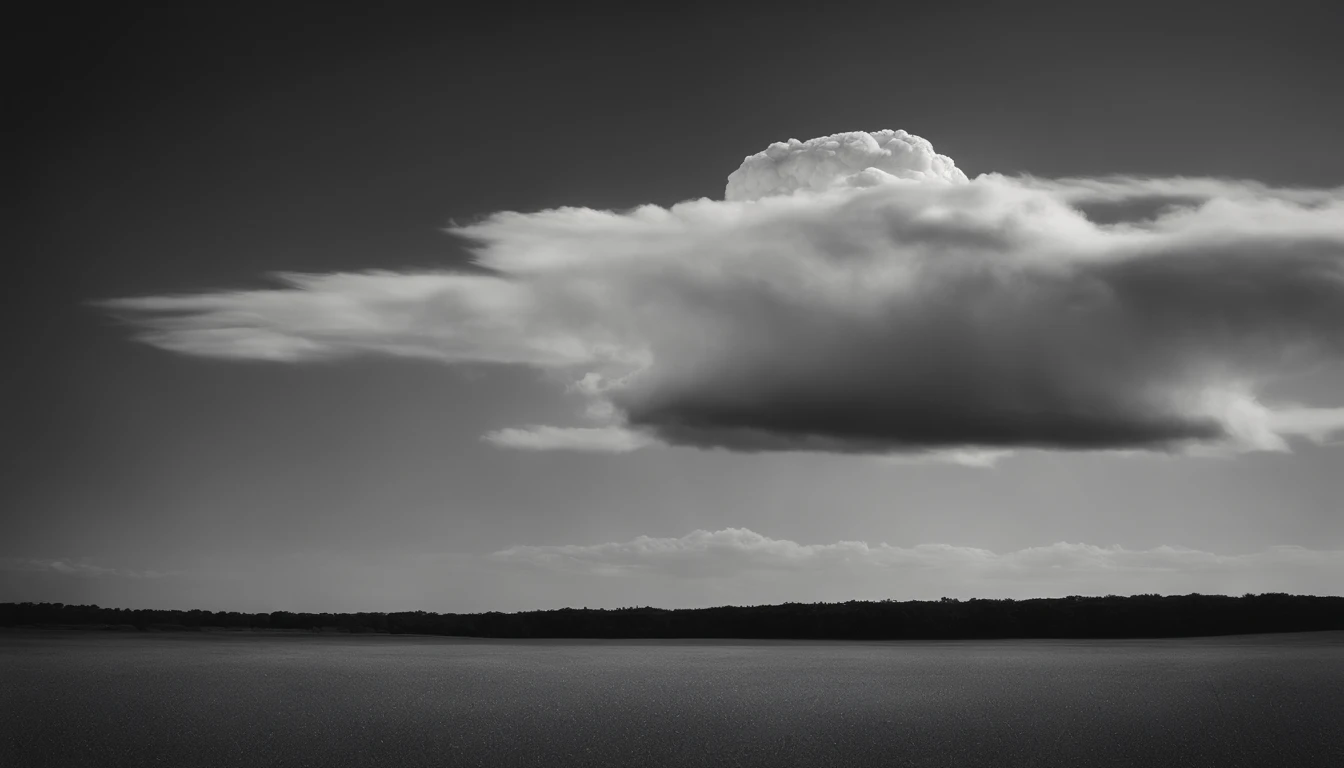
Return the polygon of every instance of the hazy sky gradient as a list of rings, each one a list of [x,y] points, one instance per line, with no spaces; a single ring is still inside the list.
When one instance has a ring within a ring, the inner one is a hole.
[[[933,9],[818,19],[786,12],[467,19],[452,15],[332,19],[299,11],[256,17],[199,10],[53,18],[39,30],[46,54],[22,99],[14,238],[19,288],[6,304],[4,397],[6,473],[0,534],[0,597],[141,606],[314,610],[471,609],[971,595],[1040,595],[1095,591],[1339,591],[1335,555],[1291,567],[1260,554],[1291,544],[1326,553],[1344,550],[1344,452],[1328,445],[1226,460],[1026,453],[988,469],[824,455],[744,454],[668,447],[620,455],[499,450],[479,437],[505,425],[567,423],[583,402],[532,371],[496,366],[462,368],[382,358],[290,365],[196,359],[148,347],[90,303],[110,298],[264,286],[267,272],[461,267],[469,255],[441,229],[501,210],[531,211],[563,204],[616,209],[721,195],[728,172],[773,141],[899,127],[929,139],[969,174],[1221,176],[1295,187],[1344,185],[1344,108],[1333,95],[1344,72],[1333,38],[1339,13],[1323,5],[1276,4],[1270,12],[1131,4],[1111,8],[948,4]],[[1114,574],[1065,569],[1010,579],[937,572],[821,568],[804,580],[744,568],[741,578],[552,571],[491,554],[522,546],[589,546],[731,529],[806,546],[856,541],[906,548],[935,543],[1007,554],[1064,541],[1145,552],[1164,545],[1252,559],[1253,567]],[[1339,407],[1344,377],[1337,365],[1281,387],[1282,397]]]

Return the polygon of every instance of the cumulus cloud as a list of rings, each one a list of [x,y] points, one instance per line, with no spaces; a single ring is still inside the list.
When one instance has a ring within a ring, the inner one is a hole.
[[[794,139],[773,144],[765,150],[746,158],[740,168],[729,175],[725,195],[727,201],[752,200],[804,190],[823,191],[840,185],[869,186],[891,178],[964,182],[968,179],[949,157],[937,154],[928,140],[902,131],[883,130],[874,133],[853,132],[818,138],[803,142]]]
[[[1169,586],[1184,576],[1263,578],[1268,575],[1307,575],[1322,583],[1335,583],[1344,576],[1344,551],[1312,550],[1294,546],[1280,546],[1249,554],[1221,554],[1178,546],[1161,546],[1141,550],[1063,542],[1002,553],[979,548],[944,544],[923,544],[907,547],[851,541],[822,544],[805,544],[764,536],[747,529],[731,528],[715,531],[698,530],[679,538],[638,537],[627,542],[584,545],[515,546],[493,553],[490,558],[498,562],[548,570],[612,576],[649,574],[693,578],[735,577],[753,571],[817,575],[857,570],[869,576],[885,572],[894,577],[932,576],[945,586],[971,581],[1027,581],[1045,578],[1066,584],[1100,580],[1118,586],[1151,577]]]
[[[1275,380],[1344,361],[1344,189],[1287,189],[1223,179],[1043,179],[986,174],[970,180],[925,140],[901,130],[775,143],[730,174],[724,197],[616,212],[577,208],[499,213],[449,231],[472,245],[480,274],[422,271],[284,275],[275,289],[119,299],[104,304],[136,326],[143,341],[184,354],[292,362],[373,353],[465,364],[508,364],[563,372],[590,401],[591,426],[505,428],[484,438],[505,448],[625,451],[655,442],[748,451],[812,451],[915,455],[990,456],[1017,449],[1221,452],[1287,449],[1293,437],[1325,442],[1344,428],[1344,404],[1270,403],[1263,393]]]

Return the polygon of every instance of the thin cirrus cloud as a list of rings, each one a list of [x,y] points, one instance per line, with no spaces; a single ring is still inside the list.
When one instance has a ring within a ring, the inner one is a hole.
[[[155,579],[170,575],[165,572],[158,571],[136,570],[105,567],[82,560],[27,558],[16,558],[0,558],[0,571],[17,572],[33,572],[75,577],[101,578]]]
[[[1253,553],[1229,555],[1182,547],[1162,546],[1142,550],[1064,542],[1001,553],[979,548],[944,544],[923,544],[907,547],[851,541],[809,545],[765,536],[747,529],[730,528],[716,531],[699,530],[678,538],[639,537],[625,542],[588,545],[513,546],[490,555],[495,562],[524,567],[601,576],[659,575],[700,579],[735,578],[749,572],[764,572],[822,575],[858,571],[870,574],[883,571],[896,578],[931,577],[946,585],[972,580],[1007,581],[1053,580],[1068,583],[1099,579],[1117,587],[1149,576],[1168,581],[1179,577],[1240,577],[1252,580],[1268,575],[1304,577],[1320,584],[1332,584],[1344,576],[1344,552],[1280,546]]]
[[[449,364],[507,364],[561,372],[590,400],[587,425],[503,427],[484,438],[504,448],[622,452],[660,443],[745,451],[812,451],[914,456],[988,456],[1024,449],[1229,453],[1287,449],[1296,437],[1325,443],[1344,428],[1344,403],[1266,402],[1264,392],[1276,380],[1344,362],[1344,189],[1287,189],[1225,179],[1128,177],[1045,179],[986,174],[970,180],[925,140],[901,130],[775,143],[730,174],[723,200],[702,199],[617,212],[578,208],[499,213],[449,231],[472,244],[479,274],[422,271],[281,275],[279,288],[117,299],[103,305],[133,323],[144,342],[188,355],[290,362],[370,354],[425,358]]]

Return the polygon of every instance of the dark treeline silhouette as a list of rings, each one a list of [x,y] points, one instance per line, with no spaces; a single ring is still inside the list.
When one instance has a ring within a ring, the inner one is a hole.
[[[1238,597],[1207,595],[1164,596],[1154,595],[1030,599],[849,602],[667,610],[654,608],[566,609],[514,613],[442,614],[421,611],[392,613],[256,613],[117,609],[55,603],[0,603],[0,626],[68,626],[137,628],[141,630],[270,629],[514,638],[713,638],[798,639],[1117,638],[1240,634],[1344,629],[1344,597],[1317,597],[1271,593]]]

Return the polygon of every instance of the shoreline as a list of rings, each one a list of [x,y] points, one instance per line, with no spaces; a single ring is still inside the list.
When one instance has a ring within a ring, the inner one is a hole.
[[[440,642],[453,645],[475,644],[496,645],[700,645],[723,646],[802,645],[970,645],[1038,643],[1060,645],[1130,645],[1137,646],[1177,642],[1196,642],[1219,645],[1319,645],[1344,647],[1344,630],[1291,631],[1208,635],[1178,635],[1139,637],[1050,637],[847,639],[814,638],[618,637],[489,637],[377,632],[351,632],[338,630],[195,628],[168,628],[140,630],[133,627],[100,627],[84,625],[80,626],[0,626],[0,636],[69,637],[193,639],[296,639],[325,640],[370,639],[376,642],[397,639]]]

